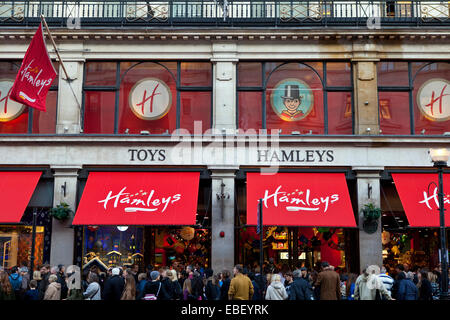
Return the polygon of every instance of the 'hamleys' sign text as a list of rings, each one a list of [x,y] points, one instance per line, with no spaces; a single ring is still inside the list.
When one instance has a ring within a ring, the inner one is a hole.
[[[147,191],[141,190],[135,193],[126,192],[127,187],[123,187],[118,193],[114,194],[113,191],[109,191],[109,192],[105,199],[98,201],[99,203],[103,203],[104,210],[107,210],[109,205],[112,205],[114,209],[121,205],[125,205],[124,212],[154,212],[158,211],[162,213],[165,212],[169,205],[173,204],[181,199],[181,194],[178,193],[164,197],[157,197],[154,190]]]
[[[431,210],[433,209],[438,209],[439,208],[439,204],[438,189],[436,188],[435,187],[431,194],[427,194],[429,193],[425,191],[423,191],[423,200],[418,203],[424,204]],[[450,195],[444,195],[444,205],[446,204],[450,204]],[[436,206],[433,208],[433,204],[434,205]]]
[[[268,204],[272,204],[274,207],[278,207],[280,205],[284,205],[287,211],[291,212],[308,211],[319,211],[322,207],[324,213],[327,211],[330,205],[338,201],[339,201],[339,194],[333,194],[324,196],[316,197],[312,197],[310,189],[303,191],[297,189],[293,192],[281,191],[282,187],[280,184],[275,191],[271,193],[266,189],[264,193],[264,197],[262,198],[263,204],[268,209]]]

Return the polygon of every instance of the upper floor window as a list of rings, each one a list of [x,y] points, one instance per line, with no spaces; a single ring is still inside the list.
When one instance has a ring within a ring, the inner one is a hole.
[[[412,134],[441,135],[450,131],[450,63],[446,62],[402,62],[384,61],[378,63],[378,87],[380,128],[382,134],[408,135]]]
[[[212,65],[208,62],[87,62],[85,66],[83,111],[84,109],[83,126],[85,133],[112,134],[139,134],[147,130],[150,134],[170,134],[176,129],[185,129],[191,134],[201,134],[211,127],[212,87]],[[194,122],[197,122],[195,131]]]
[[[0,134],[54,134],[56,131],[56,120],[58,93],[58,77],[56,77],[47,95],[45,112],[31,108],[9,99],[9,94],[21,65],[21,61],[0,61]],[[54,61],[55,70],[58,70],[58,63]]]
[[[250,129],[258,129],[279,130],[280,135],[303,134],[353,134],[353,109],[351,69],[350,63],[340,62],[281,63],[277,62],[243,62],[238,64],[237,103],[237,110],[238,128],[246,131]]]

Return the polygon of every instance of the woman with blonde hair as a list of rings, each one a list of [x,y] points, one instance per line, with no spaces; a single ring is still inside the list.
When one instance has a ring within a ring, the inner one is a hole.
[[[51,274],[48,279],[49,284],[45,292],[43,300],[60,300],[61,298],[61,284],[56,281],[58,280],[57,275]]]
[[[289,297],[284,286],[281,282],[281,278],[279,274],[273,274],[271,278],[271,282],[267,289],[265,297],[266,300],[285,300]]]
[[[123,292],[121,298],[121,300],[135,300],[136,298],[136,286],[134,276],[129,272],[127,272],[125,278],[125,284]]]
[[[170,281],[171,291],[173,293],[173,297],[172,295],[171,299],[176,300],[181,300],[182,298],[182,289],[177,276],[177,271],[173,269],[167,271],[167,275]]]

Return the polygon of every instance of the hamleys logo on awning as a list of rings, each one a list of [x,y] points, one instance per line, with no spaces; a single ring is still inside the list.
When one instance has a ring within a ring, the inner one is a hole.
[[[427,208],[431,210],[434,209],[439,209],[439,204],[438,189],[434,188],[430,194],[426,191],[423,191],[423,200],[419,201],[420,204],[425,204]],[[450,195],[444,195],[444,207],[446,204],[450,204]]]
[[[340,200],[339,194],[332,194],[320,196],[312,196],[310,188],[303,190],[296,189],[293,191],[282,191],[282,185],[279,185],[274,192],[266,189],[264,193],[264,197],[262,198],[263,204],[267,209],[270,204],[275,207],[284,206],[288,212],[297,212],[306,211],[321,212],[325,213],[329,208],[329,206]]]
[[[127,187],[123,187],[117,194],[112,191],[109,192],[105,199],[98,201],[99,203],[103,203],[104,210],[108,210],[111,206],[116,209],[120,206],[124,206],[124,212],[128,213],[141,212],[165,212],[168,207],[182,198],[183,197],[179,193],[167,196],[158,196],[155,190],[146,191],[141,189],[137,192],[126,192]]]

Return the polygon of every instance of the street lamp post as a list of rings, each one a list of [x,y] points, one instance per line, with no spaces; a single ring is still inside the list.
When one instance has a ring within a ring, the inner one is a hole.
[[[444,199],[443,182],[443,168],[447,166],[447,162],[449,158],[449,151],[446,149],[430,149],[430,154],[433,162],[438,171],[438,199],[439,203],[440,223],[440,235],[441,251],[440,255],[441,259],[441,291],[440,300],[448,300],[448,254],[446,234],[445,217]]]

